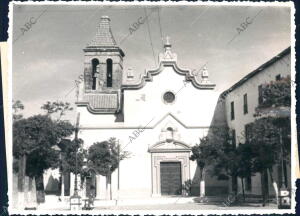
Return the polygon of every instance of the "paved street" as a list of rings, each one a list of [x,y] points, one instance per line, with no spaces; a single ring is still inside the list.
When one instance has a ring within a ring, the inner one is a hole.
[[[248,202],[242,203],[239,205],[225,205],[221,200],[223,199],[218,199],[218,201],[208,201],[204,203],[199,203],[198,198],[192,197],[169,197],[167,198],[136,199],[120,200],[116,206],[116,200],[96,200],[94,203],[94,209],[91,211],[104,210],[234,210],[239,209],[243,210],[250,209],[277,209],[277,205],[275,203],[271,203],[263,208],[261,203]],[[70,207],[70,203],[66,200],[60,202],[54,197],[51,198],[47,195],[47,204],[45,203],[38,206],[38,210],[59,210],[68,211]]]
[[[121,206],[101,207],[97,206],[94,210],[221,210],[248,209],[258,209],[256,208],[265,209],[277,209],[277,206],[274,204],[270,204],[269,206],[263,207],[259,204],[245,204],[241,206],[233,206],[225,207],[220,202],[219,204],[215,203],[206,204],[192,203],[188,203],[184,204],[173,204],[153,205],[143,205],[133,206],[135,205],[129,206]]]

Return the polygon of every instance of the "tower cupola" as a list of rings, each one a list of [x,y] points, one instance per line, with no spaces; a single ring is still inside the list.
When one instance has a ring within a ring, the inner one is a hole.
[[[120,110],[120,104],[123,68],[123,61],[124,53],[117,44],[113,36],[110,24],[110,18],[107,16],[102,16],[96,30],[96,33],[90,43],[83,49],[85,58],[84,63],[84,83],[81,94],[82,96],[81,100],[78,104],[86,104],[91,111],[95,112],[108,113],[106,112],[112,113]]]

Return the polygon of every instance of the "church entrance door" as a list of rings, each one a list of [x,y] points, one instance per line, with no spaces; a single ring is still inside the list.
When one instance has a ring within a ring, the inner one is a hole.
[[[164,195],[181,195],[182,193],[182,189],[181,170],[181,162],[160,162],[160,169],[161,189],[161,194]]]

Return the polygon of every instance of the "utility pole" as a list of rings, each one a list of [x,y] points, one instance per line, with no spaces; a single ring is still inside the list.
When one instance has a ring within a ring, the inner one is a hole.
[[[81,203],[81,198],[78,194],[78,183],[77,178],[78,170],[77,163],[78,163],[77,159],[78,147],[76,146],[75,161],[75,179],[74,192],[73,196],[70,197],[70,209],[76,211],[80,209]],[[75,139],[76,145],[78,144],[78,137],[79,125],[80,113],[78,113],[77,116],[75,130]]]
[[[77,178],[78,172],[78,163],[77,165],[78,161],[77,157],[78,151],[78,147],[76,147],[75,160],[75,180],[74,191],[74,195],[78,195],[78,182]],[[75,129],[75,141],[77,145],[78,143],[78,137],[79,125],[80,113],[78,113],[77,116],[76,124]]]
[[[285,183],[285,179],[284,164],[283,146],[282,135],[282,129],[280,126],[279,130],[279,134],[281,153],[281,188],[285,188],[288,186]]]

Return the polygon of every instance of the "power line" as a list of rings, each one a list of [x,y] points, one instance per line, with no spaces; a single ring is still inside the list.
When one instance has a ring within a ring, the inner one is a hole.
[[[155,64],[156,66],[155,55],[153,46],[152,41],[150,30],[150,26],[148,20],[149,19],[145,20],[147,21],[147,25],[148,33],[150,41],[151,49],[152,47],[152,52]],[[146,8],[144,8],[145,16],[147,17],[147,13]]]
[[[163,36],[161,23],[160,12],[160,8],[158,8],[158,17],[160,32],[162,44],[162,49],[164,47]]]

